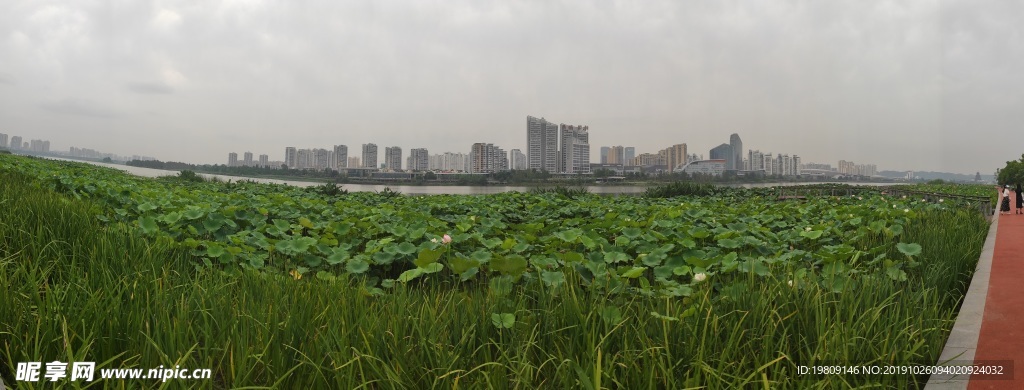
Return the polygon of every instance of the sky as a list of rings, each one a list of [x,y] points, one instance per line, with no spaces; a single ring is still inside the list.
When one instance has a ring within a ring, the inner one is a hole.
[[[347,144],[351,155],[358,155],[362,143],[427,149],[431,154],[469,151],[472,142],[492,143],[506,150],[526,148],[526,115],[543,117],[553,122],[589,126],[592,161],[598,161],[600,146],[634,146],[639,154],[686,142],[690,153],[703,154],[739,133],[745,149],[801,155],[802,161],[835,164],[842,159],[877,166],[879,170],[926,170],[988,174],[1024,153],[1024,26],[1024,2],[1003,0],[893,1],[499,1],[477,0],[417,1],[263,1],[5,0],[0,17],[0,133],[51,141],[51,151],[82,147],[123,155],[148,155],[167,161],[226,164],[228,152],[264,154],[283,161],[285,147],[314,148]]]

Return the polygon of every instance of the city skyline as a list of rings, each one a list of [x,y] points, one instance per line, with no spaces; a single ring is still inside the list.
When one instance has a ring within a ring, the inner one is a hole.
[[[622,146],[600,147],[599,161],[591,161],[585,167],[579,166],[570,172],[566,167],[567,157],[577,154],[584,156],[590,156],[588,126],[561,125],[553,126],[558,143],[555,148],[557,173],[591,173],[591,164],[633,166],[651,166],[664,165],[665,172],[671,172],[682,168],[685,162],[704,160],[696,154],[689,154],[685,143],[673,145],[653,153],[643,153],[635,159],[627,157],[635,153],[635,148]],[[426,148],[411,148],[409,156],[404,156],[399,146],[385,148],[385,162],[379,165],[379,169],[400,171],[407,170],[458,170],[470,172],[492,172],[511,169],[529,169],[526,157],[518,148],[507,152],[493,144],[474,143],[469,154],[446,152],[442,155],[457,155],[465,159],[465,168],[451,169],[434,162],[442,154],[429,154]],[[243,152],[243,160],[239,161],[237,152],[229,152],[227,166],[240,166],[277,167],[283,165],[293,169],[318,169],[372,168],[367,166],[359,166],[359,157],[347,156],[347,145],[334,145],[333,149],[285,147],[284,160],[269,160],[268,154],[260,154],[258,160],[253,160],[254,154],[250,151]],[[734,133],[730,137],[730,143],[722,144],[710,150],[709,159],[725,161],[722,169],[751,170],[764,170],[770,174],[773,170],[768,162],[772,157],[771,153],[763,154],[758,150],[744,149],[742,153],[732,150],[732,144],[742,145],[739,135]],[[839,160],[834,171],[869,176],[877,175],[876,164],[855,164],[851,161]],[[34,140],[24,143],[24,148],[14,147],[10,149],[48,153],[49,140]],[[71,147],[68,156],[93,158],[115,156],[93,150]],[[487,169],[474,168],[473,164],[482,164],[472,158],[478,146],[485,147]],[[794,154],[791,168],[785,175],[793,174],[803,165],[799,156]],[[376,158],[376,144],[363,144],[363,151]],[[562,148],[567,140],[573,140],[569,145],[582,147],[583,151]],[[528,115],[527,135],[531,134],[530,121],[539,119]],[[153,157],[134,155],[130,159],[153,160]],[[811,169],[832,164],[810,162]],[[10,143],[20,142],[22,136],[13,136]],[[778,153],[775,157],[789,159],[789,154]],[[642,162],[652,158],[643,156],[654,156],[659,162]],[[727,167],[734,156],[738,165]],[[0,140],[7,140],[8,135],[0,132]],[[404,157],[407,168],[403,169],[400,162]],[[582,135],[581,145],[575,140]],[[604,153],[610,150],[611,159]],[[58,154],[65,154],[59,151],[52,151]],[[762,154],[766,161],[760,161]]]
[[[864,160],[895,170],[928,170],[963,173],[990,172],[1022,154],[1012,142],[994,142],[1015,135],[1024,119],[1024,75],[1016,71],[1024,62],[1024,41],[1019,40],[1024,9],[999,1],[890,2],[882,1],[694,3],[688,2],[598,3],[561,1],[536,3],[458,2],[435,4],[206,2],[191,6],[166,3],[119,3],[106,6],[72,1],[42,3],[14,0],[0,19],[0,132],[53,140],[52,151],[84,146],[122,155],[139,154],[186,162],[219,162],[230,149],[276,154],[280,145],[319,145],[326,149],[342,140],[352,147],[366,143],[464,152],[476,140],[528,151],[520,132],[524,112],[590,127],[589,145],[631,145],[639,155],[682,141],[701,153],[720,143],[723,134],[737,133],[761,150],[787,150],[809,161]]]

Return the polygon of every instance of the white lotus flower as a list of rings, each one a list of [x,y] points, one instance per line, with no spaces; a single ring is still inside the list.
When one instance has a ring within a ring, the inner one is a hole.
[[[812,229],[811,227],[807,227],[806,226],[805,231],[811,231]]]
[[[937,201],[941,203],[945,201],[943,199],[939,199],[939,200]]]
[[[909,209],[904,209],[904,212],[909,212]]]
[[[437,238],[432,238],[431,241],[432,243],[436,243],[438,242]]]
[[[789,280],[788,282],[788,286],[791,287],[793,287],[794,283],[792,280]]]
[[[703,282],[705,279],[706,281],[706,274],[704,273],[698,273],[694,275],[693,280],[697,282]]]

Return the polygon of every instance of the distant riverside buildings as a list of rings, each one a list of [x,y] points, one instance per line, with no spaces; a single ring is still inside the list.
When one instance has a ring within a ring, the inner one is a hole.
[[[726,168],[727,160],[723,159],[712,159],[710,160],[696,160],[686,163],[680,170],[688,175],[697,174],[716,176],[720,176],[725,172]]]
[[[867,176],[877,176],[877,167],[873,164],[856,164],[851,161],[840,160],[838,164],[837,171],[842,174],[846,175]]]
[[[732,150],[732,145],[724,143],[712,149],[709,152],[709,160],[725,160],[725,169],[729,170],[733,169],[734,158],[734,154]]]
[[[526,170],[528,166],[528,162],[525,154],[519,149],[512,149],[509,153],[509,165],[510,169],[519,170]]]
[[[453,172],[469,172],[470,161],[469,154],[446,152],[442,154],[429,156],[428,166],[428,170],[434,171]]]
[[[237,153],[231,152],[228,156],[228,162],[227,166],[232,167],[237,166],[238,164],[238,157]]]
[[[0,148],[7,148],[9,144],[8,135],[6,134],[0,133]]]
[[[607,156],[606,161],[607,164],[620,165],[625,165],[625,152],[624,154],[625,148],[622,146],[613,146],[609,147]]]
[[[330,166],[335,170],[349,167],[348,149],[347,145],[334,145],[332,157]]]
[[[631,165],[631,163],[635,157],[635,147],[625,147],[624,150],[624,157],[623,161],[625,165]]]
[[[410,150],[409,160],[407,166],[408,170],[415,171],[425,171],[429,170],[429,157],[428,150],[424,148],[415,148]]]
[[[11,138],[10,149],[14,150],[23,149],[22,138],[21,136],[14,136],[12,137]]]
[[[361,166],[360,162],[360,158],[355,156],[351,156],[353,157],[348,157],[348,167],[353,167],[353,168]]]
[[[739,170],[743,169],[743,149],[742,142],[739,135],[735,133],[730,135],[730,146],[733,154],[730,161],[727,161],[727,169],[735,170]]]
[[[665,165],[664,157],[660,154],[648,153],[643,153],[635,157],[634,157],[632,165],[644,167],[648,167],[661,166]]]
[[[559,130],[561,134],[561,138],[559,156],[559,172],[570,174],[586,174],[590,173],[590,164],[589,126],[577,126],[561,124]]]
[[[266,154],[263,154],[259,155],[259,161],[258,166],[262,168],[264,168],[268,167],[269,163],[269,156]]]
[[[604,146],[603,145],[600,149],[600,164],[608,164],[608,158],[610,150],[610,147]]]
[[[377,168],[377,145],[372,143],[362,144],[362,166],[365,168]]]
[[[542,170],[553,173],[557,172],[558,156],[558,127],[555,123],[549,122],[543,118],[536,118],[531,116],[527,116],[527,149],[528,169]]]
[[[684,168],[683,167],[687,161],[687,146],[684,142],[659,151],[659,154],[662,158],[664,165],[666,165],[668,173]]]
[[[552,173],[586,174],[590,172],[590,159],[589,126],[561,124],[557,125],[543,118],[527,116],[527,151],[526,155],[527,169],[543,170]]]
[[[488,143],[474,143],[471,148],[469,161],[470,159],[469,173],[490,173],[508,170],[508,161],[507,154],[500,148]]]
[[[384,168],[389,170],[396,171],[400,171],[402,168],[402,149],[396,146],[394,147],[385,147],[385,155]]]

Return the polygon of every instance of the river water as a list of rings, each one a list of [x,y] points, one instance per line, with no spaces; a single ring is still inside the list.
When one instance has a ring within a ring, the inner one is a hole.
[[[345,190],[357,192],[382,191],[386,188],[408,195],[435,195],[444,194],[475,195],[501,193],[513,191],[526,192],[535,187],[519,186],[466,186],[398,185],[342,184]],[[67,161],[80,162],[121,170],[133,175],[144,177],[154,177],[176,175],[178,171],[172,171],[98,162],[50,157],[45,158]],[[298,187],[306,187],[324,184],[320,182],[312,182],[209,174],[203,173],[202,176],[208,178],[217,178],[224,181],[250,180],[263,183],[285,184]],[[609,195],[618,195],[639,194],[644,192],[648,186],[612,185],[590,185],[586,187],[590,193]],[[793,183],[743,183],[721,184],[734,187],[751,188],[839,183],[843,182],[795,182]],[[858,182],[849,184],[879,186],[890,185],[899,183],[862,183]]]

